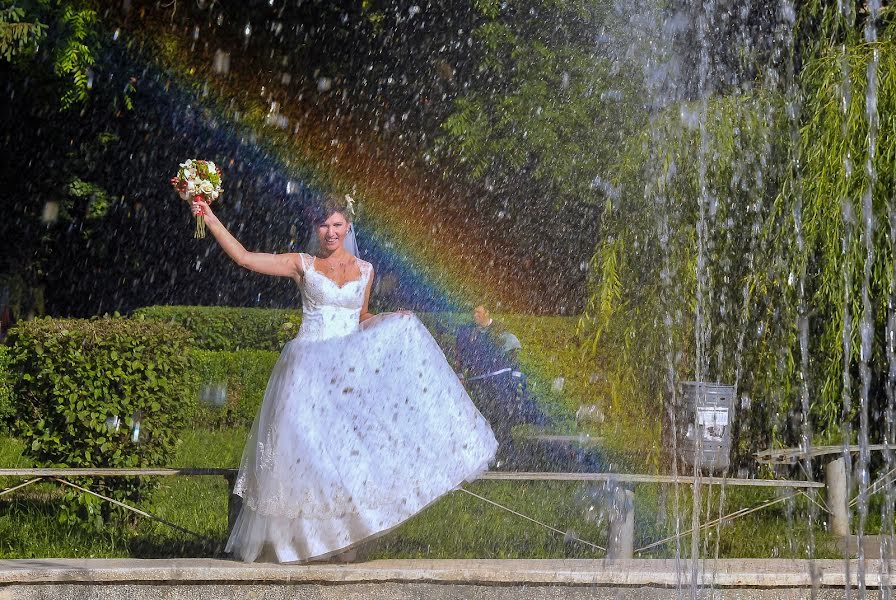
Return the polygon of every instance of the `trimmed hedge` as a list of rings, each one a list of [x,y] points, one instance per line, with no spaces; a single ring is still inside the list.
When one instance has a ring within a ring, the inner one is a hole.
[[[297,334],[301,321],[301,312],[296,310],[247,308],[187,306],[152,306],[139,309],[133,313],[134,320],[149,320],[162,321],[180,324],[192,333],[194,347],[202,350],[235,351],[250,349],[278,351]]]
[[[0,433],[9,429],[11,425],[11,420],[14,413],[12,383],[12,379],[9,370],[9,350],[6,346],[0,345]]]
[[[168,465],[180,433],[192,415],[196,401],[187,391],[196,388],[188,360],[189,333],[178,325],[163,322],[108,318],[85,320],[44,318],[20,323],[10,333],[10,371],[14,376],[13,385],[16,435],[26,444],[25,454],[40,465],[66,467],[142,467]],[[109,505],[87,494],[69,492],[61,518],[99,526],[110,513]],[[138,501],[144,494],[149,483],[133,478],[94,479],[88,486],[120,500]]]
[[[199,396],[202,385],[217,386],[217,391],[226,390],[223,406],[216,406],[200,403],[197,418],[198,425],[215,428],[250,426],[260,404],[277,355],[272,349],[278,350],[297,333],[300,317],[298,311],[250,308],[157,306],[140,309],[134,315],[139,319],[168,320],[188,325],[193,333],[196,349],[191,353],[193,369],[199,380],[198,387],[190,392],[194,398]],[[530,391],[544,411],[554,419],[554,427],[575,428],[571,418],[581,404],[604,404],[604,394],[599,381],[595,381],[594,365],[582,355],[576,339],[576,317],[550,317],[508,314],[496,315],[522,342],[521,363],[529,378]],[[417,313],[452,363],[457,327],[472,323],[471,314],[464,312]],[[553,384],[560,376],[566,381],[562,390],[555,390]],[[215,351],[226,345],[241,350],[231,351]],[[214,342],[229,336],[227,344]]]
[[[276,352],[261,350],[244,350],[233,352],[195,350],[191,352],[192,368],[198,379],[198,387],[194,393],[200,397],[205,393],[224,392],[223,405],[217,406],[204,402],[199,403],[195,421],[197,426],[212,428],[233,427],[250,428],[262,401],[269,377],[279,356]]]

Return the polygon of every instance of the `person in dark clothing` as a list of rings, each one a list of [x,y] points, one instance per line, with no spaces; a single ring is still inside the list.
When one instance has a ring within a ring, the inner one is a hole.
[[[456,341],[456,359],[459,373],[471,397],[483,415],[491,424],[500,445],[498,452],[499,463],[507,463],[513,456],[512,426],[526,422],[532,422],[533,415],[538,421],[539,410],[537,415],[527,414],[534,412],[525,392],[525,379],[520,369],[518,356],[521,346],[518,338],[499,323],[494,321],[486,308],[480,304],[473,311],[474,325],[459,328]]]

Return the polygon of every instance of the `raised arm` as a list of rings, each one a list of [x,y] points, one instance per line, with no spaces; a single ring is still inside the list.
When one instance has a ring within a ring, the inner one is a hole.
[[[298,253],[271,254],[247,251],[243,246],[223,225],[213,213],[207,203],[200,201],[194,201],[192,205],[192,211],[194,215],[203,214],[206,225],[224,251],[240,266],[250,270],[267,275],[289,277],[299,281],[304,273]]]

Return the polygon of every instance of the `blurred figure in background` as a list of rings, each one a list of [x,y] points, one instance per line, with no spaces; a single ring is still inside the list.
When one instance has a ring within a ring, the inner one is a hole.
[[[485,305],[479,304],[472,310],[474,324],[459,328],[456,340],[455,361],[459,374],[475,404],[492,426],[499,443],[497,466],[505,466],[514,459],[513,443],[511,432],[513,425],[543,421],[544,416],[527,397],[525,379],[519,364],[519,354],[522,348],[519,339],[502,324],[494,319]]]

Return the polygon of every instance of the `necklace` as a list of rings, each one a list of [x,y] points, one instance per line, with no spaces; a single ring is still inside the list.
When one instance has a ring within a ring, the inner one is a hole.
[[[317,257],[315,257],[318,264],[322,264],[325,270],[333,280],[338,275],[344,277],[346,273],[346,268],[351,262],[349,258],[337,259],[332,259]]]
[[[348,260],[336,261],[330,263],[325,259],[321,262],[323,262],[325,267],[328,271],[333,272],[337,270],[337,269],[344,270],[348,264]],[[322,259],[318,259],[319,263]]]

